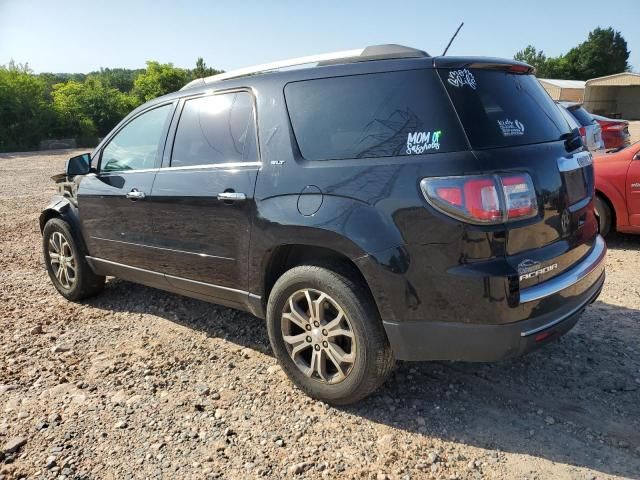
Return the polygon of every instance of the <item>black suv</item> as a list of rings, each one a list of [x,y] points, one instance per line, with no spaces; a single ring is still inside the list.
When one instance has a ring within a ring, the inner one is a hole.
[[[46,266],[56,289],[69,300],[79,300],[101,290],[108,275],[244,310],[266,320],[273,352],[292,381],[311,396],[338,405],[363,399],[381,385],[397,360],[493,361],[522,354],[568,331],[603,288],[606,245],[598,233],[593,207],[594,185],[592,159],[526,64],[493,58],[432,57],[417,49],[388,45],[229,72],[191,83],[180,91],[146,103],[127,116],[91,153],[69,159],[66,172],[56,177],[61,193],[40,215]]]

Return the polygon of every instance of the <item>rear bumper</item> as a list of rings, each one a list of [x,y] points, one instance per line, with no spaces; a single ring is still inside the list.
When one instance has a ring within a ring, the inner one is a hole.
[[[604,266],[606,247],[603,239],[599,236],[593,249],[579,264],[551,280],[520,291],[520,304],[530,309],[531,315],[525,320],[500,325],[431,321],[384,322],[385,329],[396,358],[409,361],[438,360],[483,361],[495,361],[524,354],[564,334],[575,325],[584,309],[599,296],[605,279]]]

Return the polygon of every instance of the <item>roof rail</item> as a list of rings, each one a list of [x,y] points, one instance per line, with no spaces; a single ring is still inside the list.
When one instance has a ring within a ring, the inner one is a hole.
[[[337,64],[386,59],[411,58],[430,57],[427,52],[409,47],[393,44],[384,44],[355,49],[295,58],[243,68],[191,81],[179,90],[183,90],[219,81],[273,71],[281,69],[311,64],[315,64],[319,66]]]

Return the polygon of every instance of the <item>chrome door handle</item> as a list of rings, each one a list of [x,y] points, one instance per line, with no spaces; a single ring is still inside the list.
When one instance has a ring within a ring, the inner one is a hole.
[[[126,194],[126,198],[133,200],[141,200],[145,198],[146,194],[143,192],[139,190],[135,188]]]
[[[222,193],[218,193],[217,198],[218,200],[227,201],[242,201],[246,200],[246,196],[244,193],[234,192],[220,192]]]

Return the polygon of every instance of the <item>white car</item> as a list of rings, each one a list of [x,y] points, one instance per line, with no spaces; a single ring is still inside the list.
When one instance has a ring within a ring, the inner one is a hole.
[[[572,102],[557,102],[559,109],[572,128],[578,128],[584,144],[586,145],[589,151],[599,152],[604,151],[605,145],[602,136],[601,125],[583,108],[581,104]]]

